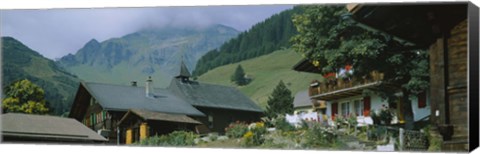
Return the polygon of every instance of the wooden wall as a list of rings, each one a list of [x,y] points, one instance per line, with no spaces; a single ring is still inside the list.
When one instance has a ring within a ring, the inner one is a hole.
[[[221,134],[225,133],[225,128],[231,123],[236,121],[247,122],[256,122],[260,121],[260,113],[255,112],[241,111],[236,110],[220,109],[197,107],[198,111],[199,110],[207,115],[212,115],[213,117],[213,127],[209,128],[211,132],[217,132]],[[208,116],[206,117],[196,118],[194,118],[207,126],[208,126],[209,122],[208,121]]]
[[[452,29],[448,41],[448,65],[449,69],[448,76],[449,84],[447,88],[448,94],[450,118],[450,124],[452,124],[454,128],[454,132],[452,137],[452,141],[446,143],[450,143],[453,145],[449,145],[449,149],[468,150],[468,112],[467,91],[467,87],[468,83],[467,79],[468,51],[467,53],[468,48],[467,44],[468,38],[468,24],[466,19]]]

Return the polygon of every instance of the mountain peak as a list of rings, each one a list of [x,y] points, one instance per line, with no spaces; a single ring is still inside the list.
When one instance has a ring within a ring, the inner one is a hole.
[[[93,46],[100,45],[100,43],[95,39],[91,39],[91,40],[87,42],[85,46]]]

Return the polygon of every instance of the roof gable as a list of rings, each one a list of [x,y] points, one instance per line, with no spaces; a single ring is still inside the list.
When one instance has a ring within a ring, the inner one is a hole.
[[[308,90],[303,90],[305,91],[301,91],[296,94],[294,98],[293,105],[294,103],[294,107],[301,107],[312,106],[312,104],[309,96],[308,95]]]

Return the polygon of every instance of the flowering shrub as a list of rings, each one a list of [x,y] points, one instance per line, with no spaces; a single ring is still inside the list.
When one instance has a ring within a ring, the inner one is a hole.
[[[244,123],[238,121],[234,123],[232,123],[226,128],[225,129],[226,135],[231,138],[241,138],[248,130],[248,125]]]
[[[248,132],[245,133],[242,138],[242,145],[247,147],[256,146],[263,144],[264,140],[264,134],[268,133],[267,132],[265,125],[263,122],[256,122],[258,123],[253,123],[248,126]]]
[[[305,131],[303,135],[302,142],[303,147],[307,148],[320,147],[326,147],[331,145],[332,144],[337,142],[337,136],[334,132],[333,128],[327,127],[323,127],[318,123],[312,123],[311,127]]]

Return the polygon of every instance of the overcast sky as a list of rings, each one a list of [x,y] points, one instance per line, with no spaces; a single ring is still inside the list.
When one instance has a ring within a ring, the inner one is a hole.
[[[179,26],[187,25],[192,26],[204,26],[212,24],[221,24],[232,27],[240,31],[248,30],[252,26],[257,23],[264,20],[272,15],[293,7],[292,5],[254,5],[250,6],[238,6],[168,7],[132,8],[114,8],[92,9],[60,9],[38,10],[1,10],[0,15],[1,24],[0,31],[1,36],[10,36],[15,38],[34,50],[46,57],[52,59],[59,58],[69,53],[74,53],[92,38],[96,39],[100,42],[114,37],[120,37],[146,27],[159,27],[168,25]]]

